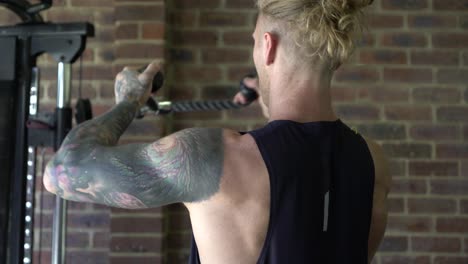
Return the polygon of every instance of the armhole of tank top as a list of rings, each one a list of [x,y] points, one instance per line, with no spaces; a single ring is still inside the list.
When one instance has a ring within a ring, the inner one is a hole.
[[[370,195],[371,203],[369,217],[368,222],[369,224],[367,237],[369,237],[371,230],[372,219],[374,202],[375,181],[376,173],[374,159],[372,155],[372,153],[368,144],[364,137],[360,134],[358,134],[358,135],[363,142],[365,146],[365,148],[368,154],[368,157],[370,157],[370,161],[372,166],[372,177],[371,182],[372,190]]]
[[[374,189],[376,173],[375,170],[374,157],[373,159],[372,153],[368,144],[366,140],[357,130],[358,129],[348,127],[345,123],[341,122],[344,127],[352,131],[354,135],[356,135],[363,143],[367,152],[369,159],[370,157],[370,162],[372,166],[372,170],[373,174],[371,181],[372,182],[372,186]],[[372,204],[373,202],[373,195],[372,197]]]
[[[376,171],[375,169],[374,156],[373,158],[372,153],[368,144],[364,137],[360,134],[358,134],[358,135],[362,141],[363,141],[366,148],[367,153],[370,160],[371,166],[372,164],[372,168],[373,176],[371,180],[373,188],[375,184]]]
[[[270,163],[268,157],[267,153],[265,153],[263,144],[259,141],[257,133],[253,131],[248,132],[253,138],[261,155],[267,169],[269,179],[270,193],[270,202],[269,217],[267,231],[260,254],[258,257],[257,264],[263,264],[265,260],[271,240],[274,223],[273,219],[274,219],[275,210],[276,206],[276,201],[274,197],[274,189],[276,183],[272,176],[272,168]]]

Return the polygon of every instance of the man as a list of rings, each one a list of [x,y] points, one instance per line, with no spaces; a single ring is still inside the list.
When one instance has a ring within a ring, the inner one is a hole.
[[[350,1],[312,1],[307,4],[298,0],[258,0],[259,15],[254,35],[255,44],[253,56],[260,83],[252,79],[245,80],[249,86],[258,86],[261,103],[269,118],[269,124],[263,128],[243,135],[235,131],[215,128],[194,128],[181,131],[149,144],[117,145],[119,138],[133,120],[137,111],[148,100],[152,78],[160,69],[154,62],[140,75],[126,67],[115,79],[116,106],[105,114],[73,129],[45,171],[44,184],[48,190],[68,200],[102,203],[106,205],[133,209],[155,207],[173,203],[183,203],[189,211],[194,234],[194,238],[190,263],[365,263],[371,260],[384,234],[387,215],[387,198],[390,182],[386,161],[379,146],[351,130],[336,117],[331,105],[330,84],[334,71],[350,52],[349,33],[338,24],[357,13],[362,6]],[[239,94],[234,100],[244,102]]]

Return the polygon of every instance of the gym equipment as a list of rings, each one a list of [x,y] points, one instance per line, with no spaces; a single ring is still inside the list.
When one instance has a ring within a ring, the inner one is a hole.
[[[225,100],[215,100],[193,101],[174,101],[176,102],[167,101],[157,102],[155,98],[150,97],[145,106],[141,108],[136,118],[143,118],[146,114],[163,115],[175,112],[213,111],[219,111],[243,108],[249,105],[259,97],[258,93],[253,89],[249,87],[244,83],[243,78],[240,82],[239,90],[247,100],[247,104],[238,104],[229,99]],[[164,83],[164,78],[162,73],[158,72],[153,80],[152,93],[154,94],[161,88]],[[245,76],[251,78],[256,78],[258,73],[254,72]],[[142,73],[146,67],[137,70]]]
[[[0,94],[5,103],[0,104],[0,110],[8,119],[4,125],[6,137],[4,147],[7,158],[0,160],[5,169],[0,171],[0,263],[31,263],[33,250],[35,169],[36,146],[51,146],[58,149],[72,125],[72,111],[70,106],[71,94],[71,66],[81,55],[85,47],[87,37],[94,36],[94,27],[88,23],[65,23],[59,24],[45,23],[39,13],[51,7],[51,0],[43,1],[34,5],[24,0],[1,0],[0,5],[12,11],[22,19],[23,23],[17,25],[0,27]],[[39,95],[40,71],[36,66],[37,58],[44,53],[50,54],[58,63],[57,107],[54,113],[39,113]],[[54,220],[53,244],[52,255],[53,263],[65,263],[65,240],[66,202],[57,198]]]

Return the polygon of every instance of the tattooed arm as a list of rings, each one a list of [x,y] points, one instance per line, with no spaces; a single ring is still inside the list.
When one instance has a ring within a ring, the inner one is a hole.
[[[118,75],[116,83],[116,96],[118,104],[104,115],[84,123],[71,131],[60,149],[46,167],[44,183],[48,190],[66,199],[77,201],[94,202],[122,208],[143,208],[154,207],[177,202],[194,202],[206,199],[218,191],[223,161],[223,131],[219,129],[190,129],[181,131],[150,144],[132,144],[117,146],[118,139],[130,124],[139,108],[146,99],[145,95],[150,86],[144,79],[152,79],[152,74],[158,71],[150,67],[146,72],[139,76],[127,69]]]

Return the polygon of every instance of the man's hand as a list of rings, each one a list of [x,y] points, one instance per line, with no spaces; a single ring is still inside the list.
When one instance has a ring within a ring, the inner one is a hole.
[[[260,92],[259,91],[259,82],[258,78],[245,77],[243,81],[246,86],[253,89],[257,92],[259,96],[258,101],[262,109],[263,114],[265,118],[269,119],[269,112],[268,108],[265,104],[262,97]],[[248,103],[247,100],[241,92],[238,92],[235,96],[232,102],[243,105]]]
[[[259,92],[258,89],[259,84],[258,82],[258,78],[254,78],[246,77],[243,80],[244,84],[249,88],[254,89],[257,93]],[[247,99],[244,96],[241,92],[238,92],[235,96],[232,102],[243,105],[248,103]]]
[[[126,101],[131,102],[137,102],[141,106],[145,105],[151,93],[152,83],[154,77],[156,73],[160,71],[160,66],[156,62],[152,62],[145,70],[145,71],[140,74],[138,72],[127,67],[117,75],[115,83],[115,88],[116,104]]]

